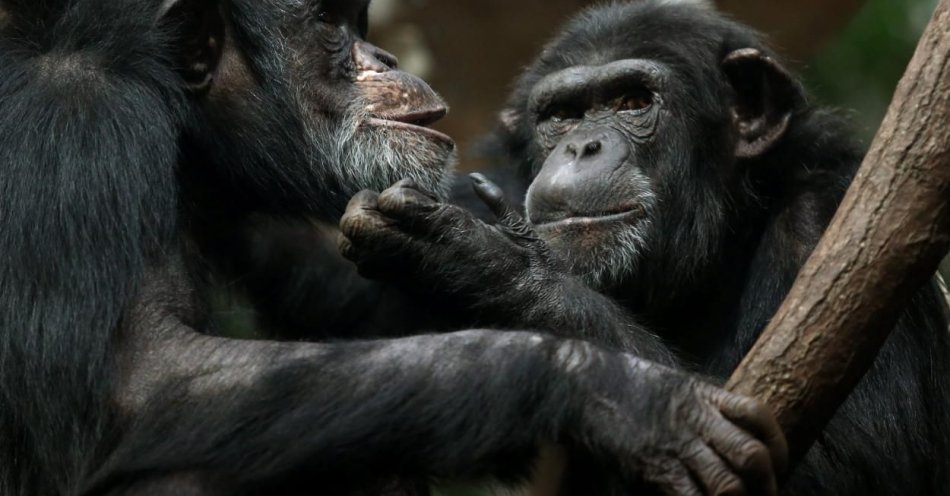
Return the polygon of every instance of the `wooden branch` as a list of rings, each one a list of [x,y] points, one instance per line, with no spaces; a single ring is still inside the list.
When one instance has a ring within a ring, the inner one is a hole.
[[[913,293],[930,280],[950,245],[950,0],[941,1],[899,86],[888,113],[861,168],[830,227],[801,272],[791,292],[766,331],[727,384],[731,390],[760,399],[773,408],[788,437],[794,460],[802,456],[871,364]]]

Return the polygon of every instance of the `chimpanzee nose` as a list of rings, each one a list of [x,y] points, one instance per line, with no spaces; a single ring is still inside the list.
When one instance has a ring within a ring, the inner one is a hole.
[[[358,41],[354,44],[353,51],[353,59],[358,71],[363,72],[363,71],[386,72],[390,70],[394,70],[398,68],[398,59],[394,55],[367,42],[363,41]]]
[[[614,172],[628,163],[632,149],[628,139],[618,130],[606,126],[587,129],[578,129],[563,138],[548,157],[531,186],[528,194],[529,214],[533,215],[532,221],[536,222],[551,218],[561,217],[574,210],[573,206],[588,204],[604,191],[610,190],[609,182],[616,177]]]
[[[611,128],[599,127],[600,128],[577,130],[563,138],[546,162],[552,167],[575,167],[579,169],[599,169],[600,173],[605,172],[619,165],[627,156],[629,149],[625,139],[619,132]]]
[[[600,152],[603,146],[602,142],[600,138],[586,139],[586,138],[568,142],[564,147],[564,152],[574,159],[583,159],[595,156]]]

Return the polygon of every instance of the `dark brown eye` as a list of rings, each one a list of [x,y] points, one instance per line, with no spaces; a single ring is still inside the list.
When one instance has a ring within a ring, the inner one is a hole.
[[[563,106],[559,106],[548,109],[543,115],[542,121],[551,121],[556,123],[573,120],[582,119],[584,115],[584,111],[581,109]]]
[[[616,101],[614,107],[619,111],[638,111],[645,110],[653,104],[652,94],[644,91],[622,97]]]

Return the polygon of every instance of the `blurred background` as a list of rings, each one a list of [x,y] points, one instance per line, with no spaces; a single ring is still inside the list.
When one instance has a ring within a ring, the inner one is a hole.
[[[472,152],[472,144],[492,128],[515,75],[537,54],[544,43],[573,14],[595,0],[373,0],[370,39],[398,56],[402,67],[427,79],[447,99],[452,111],[438,127],[457,139],[463,169],[478,169],[485,166]],[[693,0],[697,3],[708,3],[765,33],[788,64],[800,72],[818,101],[850,113],[856,131],[867,143],[876,131],[920,35],[938,2],[933,0]],[[950,275],[950,259],[944,262],[944,275]]]
[[[490,129],[516,75],[539,51],[542,45],[573,14],[594,0],[374,0],[370,17],[373,23],[370,39],[397,55],[403,68],[426,78],[447,100],[452,110],[440,127],[458,140],[464,167],[475,167],[467,153],[473,140]],[[921,32],[938,0],[730,0],[706,1],[766,33],[788,64],[803,72],[806,82],[821,102],[852,110],[857,128],[867,138],[875,131]]]

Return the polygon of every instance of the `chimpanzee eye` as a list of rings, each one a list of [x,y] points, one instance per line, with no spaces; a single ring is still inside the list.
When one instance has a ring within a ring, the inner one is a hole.
[[[548,109],[542,113],[540,121],[542,122],[549,121],[556,123],[567,121],[582,119],[584,115],[584,111],[582,109],[565,106],[556,106]]]
[[[335,24],[336,20],[335,16],[331,12],[324,10],[320,10],[317,14],[317,20],[321,22],[331,24]]]
[[[637,91],[617,99],[612,106],[614,108],[618,111],[641,111],[650,107],[653,103],[653,95],[648,91],[642,90],[644,91]]]

